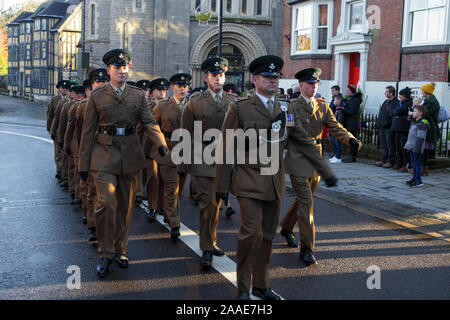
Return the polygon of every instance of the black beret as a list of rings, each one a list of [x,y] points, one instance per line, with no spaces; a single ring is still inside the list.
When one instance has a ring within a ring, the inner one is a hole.
[[[281,70],[283,67],[284,63],[283,59],[277,56],[271,55],[268,55],[259,57],[252,61],[249,65],[249,72],[254,75],[259,74],[266,76],[273,76],[277,77],[280,76]]]
[[[190,74],[184,73],[179,73],[172,75],[169,80],[170,83],[172,84],[185,85],[189,85],[192,77]]]
[[[106,82],[110,80],[109,76],[107,73],[106,69],[102,68],[98,68],[93,70],[89,73],[89,78],[94,82]]]
[[[168,90],[170,85],[170,83],[167,79],[163,78],[157,78],[150,82],[150,90],[158,89],[163,90]]]
[[[77,94],[85,94],[85,87],[80,85],[76,85],[72,87],[72,91],[76,93]]]
[[[213,57],[215,58],[210,58],[204,61],[203,62],[201,66],[202,71],[206,73],[211,73],[216,74],[226,72],[228,71],[228,65],[229,63],[227,59],[219,57]]]
[[[89,77],[87,80],[86,78],[83,82],[83,86],[85,87],[85,89],[87,88],[92,89],[92,81]]]
[[[320,82],[320,76],[322,72],[323,71],[319,68],[309,68],[301,70],[295,74],[295,78],[299,80],[299,82],[305,81],[311,83],[316,83]]]
[[[148,80],[139,80],[135,83],[135,87],[136,85],[137,87],[142,89],[143,90],[148,90],[150,87],[150,81]]]
[[[111,64],[118,66],[125,66],[130,64],[131,62],[131,54],[129,51],[122,49],[115,49],[106,53],[103,57],[103,62],[108,66]]]

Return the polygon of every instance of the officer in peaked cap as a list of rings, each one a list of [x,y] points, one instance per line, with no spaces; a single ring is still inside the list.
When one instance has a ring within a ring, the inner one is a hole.
[[[277,56],[271,55],[267,55],[259,57],[252,61],[249,65],[249,72],[254,75],[260,74],[267,77],[280,77],[281,73],[281,69],[283,68],[284,63],[283,59]]]
[[[319,83],[320,81],[320,75],[322,74],[322,70],[318,68],[309,68],[301,70],[295,74],[295,78],[299,80],[299,82],[301,82],[305,81],[309,83]]]
[[[103,61],[107,67],[111,64],[112,64],[116,66],[124,66],[131,65],[131,54],[129,51],[122,49],[115,49],[106,53],[103,58]]]
[[[213,57],[215,58],[210,58],[206,60],[201,64],[201,68],[203,72],[207,73],[211,73],[215,74],[224,73],[228,71],[228,65],[229,63],[227,59],[219,57]]]
[[[106,53],[103,58],[103,62],[107,65],[107,71],[110,77],[110,82],[92,91],[84,115],[80,148],[79,171],[80,177],[84,180],[88,179],[88,174],[90,170],[95,182],[98,199],[95,215],[96,232],[98,240],[98,250],[101,260],[97,268],[97,275],[101,278],[107,274],[109,266],[114,259],[120,268],[127,268],[129,264],[126,254],[127,250],[129,229],[134,206],[129,204],[134,203],[137,190],[139,172],[145,168],[145,156],[138,140],[136,126],[140,122],[161,156],[165,156],[167,152],[167,145],[159,127],[148,105],[144,92],[135,86],[131,86],[126,83],[131,63],[131,55],[127,50],[115,49]]]
[[[191,82],[192,77],[190,74],[184,73],[179,73],[172,75],[169,79],[170,85],[190,85],[190,80]]]
[[[71,85],[71,82],[67,80],[61,80],[60,83],[60,87],[62,88],[69,89]]]
[[[109,80],[109,75],[107,74],[107,70],[103,68],[99,68],[92,70],[89,74],[89,80],[90,78],[92,82],[108,82]]]
[[[299,246],[293,232],[294,227],[298,222],[301,247],[299,254],[300,261],[307,266],[318,263],[313,253],[315,245],[315,229],[313,212],[314,194],[318,187],[320,180],[320,175],[304,156],[298,153],[296,149],[288,145],[286,157],[286,171],[289,175],[296,195],[296,199],[291,204],[280,224],[282,228],[281,233],[290,248]],[[322,134],[324,126],[338,140],[353,147],[357,148],[362,144],[336,120],[332,111],[325,100],[320,98],[315,98],[322,71],[318,68],[306,68],[296,73],[295,77],[299,82],[301,94],[296,100],[290,100],[302,125],[316,145],[317,150],[322,154]],[[331,180],[326,181],[328,186]]]
[[[87,89],[92,90],[92,80],[89,78],[85,79],[83,82],[83,86],[85,89],[85,90]]]

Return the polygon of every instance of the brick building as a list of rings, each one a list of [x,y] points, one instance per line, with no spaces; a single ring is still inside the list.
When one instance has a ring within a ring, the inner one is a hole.
[[[437,85],[435,94],[443,106],[450,98],[449,74],[448,67],[450,40],[450,0],[293,0],[284,2],[283,47],[283,57],[285,61],[284,76],[282,83],[285,88],[290,87],[296,83],[294,76],[295,72],[303,68],[314,66],[320,67],[323,71],[319,91],[329,102],[331,98],[330,89],[332,85],[337,84],[344,88],[350,83],[359,86],[365,97],[365,113],[376,113],[383,100],[386,85],[392,85],[400,89],[409,86],[417,96],[423,83],[435,82]]]
[[[81,5],[79,0],[46,1],[33,12],[23,12],[8,24],[8,70],[7,87],[11,94],[22,95],[33,95],[36,100],[47,100],[55,94],[55,84],[62,79],[81,80],[77,78],[78,50],[77,45],[81,36]]]
[[[115,48],[127,48],[132,54],[133,66],[130,70],[130,80],[151,79],[158,77],[167,77],[178,72],[190,72],[193,76],[193,87],[203,85],[203,76],[200,68],[201,62],[209,56],[217,54],[218,32],[217,19],[219,7],[219,0],[128,0],[124,1],[104,0],[85,0],[83,9],[84,15],[84,36],[82,47],[85,57],[89,56],[89,63],[85,65],[84,74],[93,68],[104,67],[102,60],[104,53]],[[283,19],[283,0],[223,0],[223,54],[230,62],[230,70],[227,74],[227,82],[233,83],[242,90],[246,81],[250,79],[248,64],[256,57],[267,54],[281,55]],[[200,12],[211,17],[208,23],[199,23],[197,16]]]

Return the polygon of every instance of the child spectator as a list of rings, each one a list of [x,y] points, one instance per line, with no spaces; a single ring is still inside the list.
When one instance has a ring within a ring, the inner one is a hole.
[[[423,152],[424,152],[425,141],[429,127],[428,121],[425,119],[421,119],[426,111],[426,107],[422,105],[416,105],[412,114],[413,118],[409,132],[407,141],[405,147],[405,149],[410,151],[411,157],[411,161],[413,165],[413,175],[412,179],[406,182],[409,186],[414,187],[418,187],[423,186],[421,177]]]
[[[339,93],[339,94],[334,97],[334,104],[336,109],[335,116],[337,121],[343,125],[344,123],[344,119],[345,115],[344,115],[343,111],[345,104],[345,99],[342,94]],[[333,137],[335,139],[332,139],[333,148],[335,155],[335,156],[328,161],[331,163],[340,163],[342,162],[341,158],[342,154],[342,142],[341,142],[337,139]]]

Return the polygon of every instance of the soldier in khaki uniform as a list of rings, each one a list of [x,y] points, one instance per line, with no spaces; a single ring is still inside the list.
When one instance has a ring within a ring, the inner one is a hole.
[[[70,107],[70,108],[67,112],[67,123],[65,132],[64,137],[64,141],[63,146],[68,158],[69,175],[68,179],[69,183],[69,191],[73,191],[71,193],[72,199],[71,204],[80,204],[81,202],[79,191],[79,177],[77,168],[78,162],[78,146],[76,142],[75,143],[74,133],[76,117],[76,112],[78,107],[80,103],[85,97],[85,90],[84,86],[73,86],[74,96],[74,103]]]
[[[238,234],[237,257],[237,280],[240,300],[250,300],[249,290],[252,285],[252,294],[265,300],[280,300],[279,296],[270,289],[268,271],[272,249],[272,241],[277,229],[281,202],[285,191],[283,149],[287,141],[306,157],[324,177],[330,186],[335,185],[336,181],[332,171],[326,162],[321,156],[312,140],[302,127],[294,110],[288,102],[279,100],[274,96],[278,89],[280,71],[283,65],[283,60],[279,57],[270,55],[260,57],[251,62],[248,70],[253,74],[252,81],[255,85],[256,92],[250,97],[234,100],[230,105],[223,124],[222,131],[224,160],[230,152],[244,153],[246,161],[242,164],[235,162],[234,164],[217,165],[217,174],[216,178],[218,197],[227,201],[229,189],[237,198],[240,206],[241,226]],[[256,145],[258,149],[265,145],[269,151],[275,146],[276,154],[271,154],[271,158],[278,166],[268,174],[262,174],[261,170],[271,166],[262,164],[259,157],[257,163],[253,164],[249,162],[249,158]],[[254,133],[256,142],[253,146],[249,141],[244,150],[228,144],[226,133],[228,129],[242,129],[248,134]],[[260,130],[268,132],[267,137],[262,136]],[[274,133],[279,132],[278,138]]]
[[[281,235],[285,237],[289,246],[293,247],[297,247],[297,242],[292,231],[298,220],[301,246],[300,253],[300,260],[307,266],[317,263],[312,251],[315,244],[315,229],[313,211],[313,196],[319,184],[320,178],[319,174],[304,156],[288,145],[288,150],[286,158],[286,170],[290,175],[290,179],[293,187],[296,194],[296,198],[290,206],[286,214],[280,223],[282,228]],[[340,141],[349,145],[353,148],[361,148],[362,144],[336,120],[331,110],[325,100],[313,98],[317,91],[321,70],[317,68],[308,68],[298,72],[295,76],[300,82],[301,95],[296,99],[291,101],[302,123],[303,127],[316,143],[317,149],[322,155],[322,146],[321,141],[323,127],[326,126],[328,131]]]
[[[161,172],[157,163],[154,158],[155,149],[152,153],[153,146],[150,140],[144,132],[143,143],[144,153],[146,157],[146,182],[145,187],[147,198],[149,211],[145,214],[149,223],[155,221],[156,214],[164,214],[164,194],[163,185],[161,182]],[[150,82],[150,94],[147,96],[151,96],[149,108],[153,111],[159,101],[161,101],[166,98],[170,83],[166,78],[157,78]],[[183,100],[180,97],[179,100]]]
[[[167,149],[164,138],[149,108],[144,92],[139,88],[126,84],[131,59],[131,55],[127,50],[116,49],[106,53],[103,58],[110,79],[109,83],[93,90],[85,110],[80,149],[80,155],[79,174],[82,179],[87,180],[90,169],[95,181],[98,198],[98,204],[95,212],[96,230],[101,261],[97,268],[97,274],[100,279],[105,276],[114,257],[120,268],[127,268],[129,264],[126,255],[129,228],[136,194],[138,174],[145,166],[145,157],[136,132],[136,127],[139,122],[143,125],[150,138],[157,147],[161,156],[165,156]]]
[[[80,180],[80,187],[81,191],[83,214],[83,221],[87,226],[89,232],[88,237],[88,241],[91,242],[97,241],[97,238],[95,222],[95,209],[97,201],[97,195],[94,180],[91,171],[89,171],[87,180]],[[91,71],[89,74],[88,84],[84,87],[89,87],[86,91],[87,99],[81,102],[78,108],[76,118],[76,125],[75,134],[77,138],[78,145],[80,148],[81,140],[81,136],[84,119],[84,114],[88,100],[93,89],[97,87],[102,86],[110,80],[106,70],[102,68],[98,68]]]
[[[64,143],[63,136],[65,132],[65,128],[67,121],[66,113],[68,109],[74,101],[73,98],[73,91],[72,84],[68,91],[68,99],[61,104],[62,105],[58,104],[59,108],[57,108],[53,122],[52,127],[52,134],[54,133],[59,147],[61,158],[61,187],[68,190],[68,162],[67,155],[64,149],[63,144]],[[64,128],[61,127],[64,126]]]
[[[180,219],[179,196],[184,187],[187,175],[185,174],[178,175],[176,166],[172,161],[170,154],[166,157],[162,158],[153,150],[150,156],[157,161],[159,176],[158,174],[159,185],[162,186],[162,192],[164,192],[164,200],[163,207],[165,219],[171,228],[171,240],[176,241],[179,237]],[[189,84],[191,78],[190,74],[180,73],[173,75],[170,79],[171,87],[174,94],[172,98],[163,99],[158,102],[153,110],[154,115],[165,137],[170,152],[177,143],[171,140],[172,133],[181,127],[181,119]]]
[[[69,101],[68,92],[70,85],[70,81],[63,81],[62,88],[64,89],[65,95],[62,95],[61,99],[56,105],[54,109],[53,115],[50,126],[50,134],[55,146],[55,160],[57,168],[59,174],[57,177],[62,183],[62,151],[59,145],[57,138],[57,130],[59,123],[59,116],[62,108],[65,103]]]
[[[208,89],[202,93],[192,95],[183,112],[182,119],[182,128],[188,130],[194,138],[194,121],[201,123],[202,137],[206,130],[211,129],[216,129],[220,130],[229,104],[232,100],[227,93],[223,92],[223,86],[225,82],[225,73],[228,69],[228,61],[223,58],[211,58],[204,61],[201,66],[204,73],[204,81],[207,83]],[[224,255],[224,251],[216,247],[217,239],[216,231],[218,223],[219,209],[221,204],[216,197],[215,185],[216,173],[216,169],[215,164],[204,164],[202,157],[203,151],[210,143],[218,143],[213,139],[212,141],[202,141],[202,154],[198,155],[194,154],[196,150],[192,146],[192,155],[202,158],[201,164],[195,164],[194,160],[190,166],[191,179],[195,181],[199,201],[200,217],[200,225],[199,229],[200,243],[200,248],[203,252],[201,263],[202,268],[208,268],[212,266],[213,255],[220,256]]]
[[[51,127],[53,120],[57,104],[63,99],[64,99],[67,94],[67,89],[65,86],[65,81],[61,80],[56,84],[57,91],[57,95],[52,98],[48,106],[47,115],[47,131],[51,134]],[[59,179],[61,178],[61,174],[59,165],[60,163],[60,155],[57,148],[58,147],[56,143],[54,143],[54,157],[57,170],[55,177]]]

